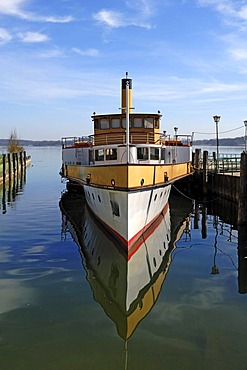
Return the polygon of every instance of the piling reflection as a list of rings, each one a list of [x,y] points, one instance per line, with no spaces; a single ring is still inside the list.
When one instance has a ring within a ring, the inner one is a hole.
[[[135,248],[136,252],[129,258],[123,246],[92,216],[85,203],[82,195],[67,192],[62,195],[60,203],[62,214],[62,227],[63,237],[69,231],[77,244],[82,257],[82,262],[87,274],[87,279],[93,292],[94,298],[102,307],[107,315],[115,322],[119,336],[126,340],[132,335],[138,324],[150,311],[157,300],[171,263],[171,255],[176,245],[176,241],[180,238],[188,224],[188,219],[191,209],[191,201],[181,203],[174,200],[146,233],[138,240]]]
[[[26,167],[24,167],[20,169],[13,172],[12,176],[7,179],[4,178],[2,183],[0,183],[0,194],[1,204],[0,206],[2,214],[6,214],[8,207],[11,207],[16,200],[17,196],[22,192],[26,183]]]
[[[238,210],[237,203],[224,199],[218,198],[212,202],[204,203],[200,205],[196,203],[194,208],[195,212],[195,218],[199,221],[199,214],[201,214],[201,220],[202,238],[207,236],[207,215],[213,216],[213,227],[215,231],[213,264],[211,274],[220,274],[220,269],[217,263],[217,256],[218,248],[217,243],[219,234],[227,236],[227,241],[236,243],[238,248],[238,292],[241,294],[247,294],[247,225],[244,223],[238,223]]]

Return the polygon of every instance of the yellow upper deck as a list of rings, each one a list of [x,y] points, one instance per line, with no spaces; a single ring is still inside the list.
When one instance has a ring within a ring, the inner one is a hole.
[[[126,114],[120,114],[98,115],[93,115],[92,117],[94,124],[94,145],[121,144],[126,142]],[[160,143],[160,122],[161,114],[152,114],[130,113],[129,116],[129,132],[130,136],[129,138],[130,144],[149,144]]]

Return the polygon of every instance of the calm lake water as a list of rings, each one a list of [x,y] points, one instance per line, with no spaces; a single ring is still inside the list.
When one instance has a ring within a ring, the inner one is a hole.
[[[218,215],[212,215],[212,204],[206,208],[177,194],[171,196],[169,210],[157,229],[140,248],[145,253],[127,262],[109,235],[92,218],[84,202],[83,195],[67,194],[59,175],[61,164],[61,149],[47,148],[27,148],[27,153],[32,155],[32,164],[27,170],[25,182],[6,189],[5,200],[1,188],[0,241],[0,369],[7,370],[118,370],[122,369],[135,370],[192,370],[247,370],[247,296],[245,292],[247,283],[245,258],[238,253],[238,233],[235,228],[231,210],[228,205],[218,205]],[[127,314],[122,306],[128,294],[129,308]],[[126,271],[138,278],[126,282]]]

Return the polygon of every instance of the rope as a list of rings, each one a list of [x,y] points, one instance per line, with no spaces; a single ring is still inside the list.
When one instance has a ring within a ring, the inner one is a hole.
[[[228,133],[230,132],[238,130],[243,128],[243,126],[239,126],[239,127],[226,131],[222,131],[218,133],[220,134]],[[198,132],[194,132],[194,134],[210,135],[214,135],[215,133],[216,132],[211,133],[207,132],[208,133]]]
[[[208,200],[198,200],[194,198],[192,198],[188,196],[182,192],[173,184],[172,186],[174,187],[176,191],[177,191],[184,197],[192,201],[200,203],[209,203],[214,201],[218,199],[221,199],[221,197],[219,196],[215,198]]]

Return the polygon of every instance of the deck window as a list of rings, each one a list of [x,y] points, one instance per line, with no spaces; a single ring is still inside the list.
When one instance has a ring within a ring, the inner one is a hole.
[[[154,119],[151,117],[145,117],[144,120],[144,128],[153,128],[154,126]]]
[[[100,120],[100,129],[109,129],[109,119],[103,118]]]
[[[126,118],[122,118],[122,128],[126,128]]]
[[[99,129],[100,128],[99,123],[99,119],[97,118],[92,119],[94,120],[94,129]]]
[[[159,129],[160,127],[160,120],[156,118],[155,120],[154,118],[154,128]]]
[[[161,148],[161,160],[165,160],[165,156],[166,152],[165,148]]]
[[[133,123],[133,127],[138,128],[142,128],[142,118],[140,117],[138,118],[137,116],[135,119],[134,117]]]
[[[157,148],[151,147],[150,150],[150,159],[153,160],[159,160],[159,148]]]
[[[142,147],[144,148],[137,148],[137,159],[140,160],[148,160],[148,148],[146,147]]]
[[[116,160],[117,158],[117,149],[115,148],[109,148],[111,149],[106,149],[106,160]]]
[[[95,161],[103,161],[104,159],[104,149],[97,149],[99,150],[95,150]]]
[[[118,118],[113,118],[111,121],[111,127],[114,128],[120,128],[120,119]]]
[[[89,150],[89,162],[94,162],[94,151],[93,150]]]

